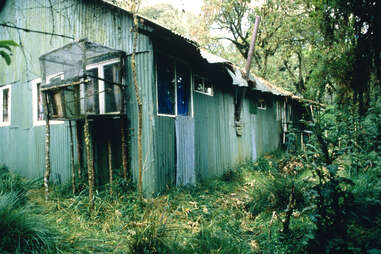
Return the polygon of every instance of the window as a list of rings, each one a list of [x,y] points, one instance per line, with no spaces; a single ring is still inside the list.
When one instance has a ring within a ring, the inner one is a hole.
[[[11,86],[9,85],[1,87],[0,88],[0,126],[3,126],[10,125],[11,111]]]
[[[45,118],[43,100],[41,89],[42,80],[39,78],[32,81],[32,105],[33,121],[33,125],[37,126],[40,125],[45,125]],[[52,124],[60,124],[65,122],[61,121],[51,120],[52,121],[48,121]],[[52,81],[52,79],[58,78],[57,77],[57,75],[52,75],[49,79],[49,76],[47,81],[48,83]],[[64,78],[62,74],[58,74],[59,79],[60,79]]]
[[[191,102],[192,100],[191,95],[191,73],[187,65],[181,62],[171,59],[163,57],[158,57],[157,66],[157,106],[158,114],[163,115],[174,116],[178,115],[183,116],[192,116]]]
[[[264,99],[259,99],[258,102],[258,109],[266,110],[266,106],[265,101]]]
[[[121,91],[119,86],[113,83],[119,83],[119,68],[120,70],[119,59],[112,59],[104,62],[93,64],[87,66],[87,75],[91,81],[90,84],[81,84],[80,94],[81,93],[81,114],[106,114],[119,113],[121,109]]]
[[[213,96],[213,88],[212,83],[208,80],[204,78],[197,75],[194,75],[194,91],[201,93],[206,95]]]

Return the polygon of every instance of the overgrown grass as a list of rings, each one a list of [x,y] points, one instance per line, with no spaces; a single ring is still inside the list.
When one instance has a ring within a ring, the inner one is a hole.
[[[316,195],[311,185],[316,184],[316,178],[304,167],[301,156],[279,155],[267,156],[254,163],[248,162],[234,170],[230,170],[218,179],[213,179],[193,187],[182,187],[169,189],[158,197],[146,199],[141,205],[131,183],[116,179],[110,196],[110,186],[103,186],[94,193],[94,210],[90,212],[87,189],[84,185],[76,195],[72,195],[70,183],[52,188],[51,198],[47,203],[44,199],[44,192],[43,188],[33,189],[28,192],[29,199],[34,208],[29,210],[34,217],[36,213],[42,214],[44,220],[39,217],[34,225],[40,229],[41,236],[34,239],[47,239],[45,243],[41,240],[32,241],[30,245],[37,244],[33,249],[37,254],[41,249],[39,244],[52,253],[217,253],[308,253],[309,241],[315,237],[316,208],[311,200]],[[355,183],[351,190],[354,196],[356,214],[361,214],[361,224],[358,219],[352,220],[348,232],[354,236],[350,238],[351,248],[358,250],[350,253],[360,253],[364,250],[377,250],[381,221],[377,211],[380,207],[380,171],[373,168],[367,171],[367,175],[362,174],[350,175]],[[291,191],[294,197],[288,232],[283,231],[289,208]],[[52,223],[58,234],[54,235],[44,230],[43,224],[48,225],[47,221]],[[25,209],[24,205],[16,206],[13,210]],[[52,244],[56,235],[56,245]]]
[[[54,250],[55,244],[55,234],[53,229],[48,224],[45,218],[37,215],[38,210],[27,203],[27,194],[29,190],[36,187],[36,181],[27,180],[15,174],[11,173],[3,166],[0,170],[0,253],[48,253]]]
[[[261,182],[269,181],[268,173],[273,170],[259,172],[256,164],[248,162],[234,170],[230,170],[218,179],[210,180],[194,187],[183,187],[170,189],[158,197],[144,200],[143,205],[139,204],[136,192],[131,190],[131,184],[122,182],[113,188],[113,195],[110,195],[109,186],[95,192],[94,203],[95,210],[90,214],[86,190],[74,196],[70,193],[70,184],[55,188],[50,201],[44,202],[43,189],[33,191],[32,200],[44,208],[42,212],[49,221],[54,221],[61,237],[57,248],[64,253],[241,253],[272,253],[269,248],[277,241],[278,247],[283,245],[279,240],[279,232],[283,215],[281,211],[273,218],[268,214],[272,207],[259,209],[257,217],[247,208],[253,202],[253,198]],[[291,227],[296,230],[295,237],[299,237],[310,230],[305,230],[304,224],[311,225],[307,217],[295,214]],[[262,199],[262,204],[267,203]]]

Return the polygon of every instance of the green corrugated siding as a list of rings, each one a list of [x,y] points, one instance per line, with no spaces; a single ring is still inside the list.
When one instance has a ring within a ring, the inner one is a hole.
[[[4,61],[0,59],[0,85],[12,83],[12,110],[11,127],[0,127],[0,163],[28,177],[42,177],[44,169],[44,140],[45,130],[44,126],[33,126],[32,117],[32,90],[30,80],[40,77],[39,56],[54,48],[60,47],[73,40],[59,37],[19,31],[8,28],[0,27],[0,39],[11,39],[23,46],[14,51],[11,66],[5,66]],[[10,22],[19,27],[62,34],[78,39],[86,37],[90,40],[110,47],[122,50],[128,54],[132,52],[131,16],[125,12],[112,8],[106,7],[98,1],[79,1],[75,0],[59,1],[53,1],[53,12],[51,12],[49,0],[30,1],[16,0],[7,2],[0,14],[0,21],[5,22]],[[64,181],[70,177],[69,131],[67,123],[60,125],[52,125],[51,143],[52,177]],[[146,115],[150,113],[151,117],[144,119],[144,136],[152,136],[152,126],[148,123],[152,116],[152,108],[148,107],[152,94],[152,53],[138,56],[138,78],[142,87]],[[105,166],[105,138],[95,129],[95,134],[100,137],[100,144],[95,147],[99,168]],[[137,51],[152,51],[152,45],[147,36],[139,34]],[[146,188],[148,193],[155,190],[153,172],[152,168],[145,171]],[[153,159],[151,141],[144,139],[144,149],[148,151],[146,159],[146,167]],[[135,150],[132,148],[131,155],[133,171],[136,179],[136,161]],[[129,121],[136,123],[136,113],[133,113],[134,109],[130,109]],[[129,93],[127,105],[133,106],[133,96]],[[113,150],[117,149],[118,141],[113,140]],[[135,148],[133,138],[131,147]],[[131,88],[133,82],[128,82]],[[115,151],[117,161],[119,156]],[[102,176],[102,171],[97,174]]]
[[[143,107],[143,129],[142,133],[143,155],[143,190],[146,195],[150,195],[159,191],[159,185],[156,168],[154,162],[155,157],[154,150],[154,141],[155,143],[153,119],[154,117],[153,92],[154,87],[153,68],[153,51],[142,53],[136,55],[137,80],[140,88],[139,92],[142,99]],[[138,126],[137,105],[131,67],[131,57],[128,57],[127,62],[127,67],[128,71],[127,76],[127,82],[128,86],[127,93],[127,115],[130,125],[130,131],[131,135],[130,144],[130,153],[131,167],[134,179],[136,181],[138,177],[138,166],[137,143],[137,138]]]
[[[264,111],[260,110],[254,115],[249,112],[249,100],[245,99],[242,115],[244,129],[242,137],[237,137],[234,125],[234,106],[233,87],[229,84],[217,84],[212,97],[193,92],[195,131],[195,155],[196,175],[198,180],[220,175],[240,163],[276,149],[280,141],[280,123],[276,119],[275,105]],[[15,50],[11,67],[5,66],[4,61],[0,61],[0,85],[12,83],[12,121],[10,127],[0,127],[0,162],[29,177],[42,177],[44,168],[44,136],[45,130],[43,126],[34,127],[32,121],[32,92],[30,80],[40,77],[38,57],[53,48],[59,47],[72,40],[51,36],[24,32],[0,27],[0,39],[13,39],[24,47]],[[51,15],[50,0],[28,1],[17,0],[8,2],[0,14],[1,21],[9,21],[20,27],[63,34],[79,39],[85,37],[92,41],[124,51],[128,54],[132,52],[131,18],[129,14],[113,8],[107,8],[98,1],[81,1],[71,0],[54,2],[54,19]],[[136,59],[137,73],[143,105],[143,158],[144,168],[143,172],[144,192],[148,195],[164,190],[166,185],[175,184],[176,153],[175,118],[156,116],[156,93],[153,51],[152,43],[147,36],[139,34],[138,53]],[[67,123],[60,125],[52,125],[52,164],[53,178],[64,180],[70,177],[69,133]],[[129,145],[130,169],[136,182],[138,176],[137,157],[137,106],[132,78],[130,58],[128,56],[126,69],[128,130],[130,134]],[[107,156],[106,147],[107,135],[101,131],[113,131],[114,169],[120,164],[120,156],[117,126],[107,126],[116,122],[103,123],[94,128],[94,134],[97,139],[95,151],[98,179],[104,180],[106,176]]]
[[[156,167],[157,173],[158,191],[162,191],[167,186],[174,186],[176,177],[176,147],[175,124],[175,119],[173,118],[161,116],[156,116],[155,119],[155,144],[154,142],[155,156],[156,158],[154,166]]]

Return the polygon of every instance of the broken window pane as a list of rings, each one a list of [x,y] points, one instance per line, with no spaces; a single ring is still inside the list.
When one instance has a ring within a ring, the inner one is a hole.
[[[9,120],[9,89],[3,89],[3,99],[2,97],[3,105],[3,122],[8,122]]]
[[[159,57],[157,63],[157,79],[158,101],[158,113],[162,114],[175,115],[175,92],[174,87],[175,89],[174,64],[170,60],[163,58]]]
[[[204,80],[204,93],[205,93],[209,95],[213,95],[213,86],[211,82],[209,80],[205,79]]]
[[[99,84],[98,79],[99,75],[98,72],[98,68],[95,68],[88,70],[87,73],[89,76],[90,82],[85,84],[84,87],[84,97],[85,113],[96,114],[99,112],[99,103],[98,96]]]
[[[204,90],[203,79],[200,77],[196,75],[194,77],[194,84],[195,90],[199,92],[203,92]]]
[[[213,88],[212,83],[208,80],[197,75],[194,75],[194,90],[197,92],[212,96],[213,94]]]
[[[113,63],[115,64],[111,64],[104,66],[104,76],[105,82],[104,87],[105,91],[105,113],[115,112],[119,112],[121,107],[120,103],[121,101],[120,87],[112,83],[112,82],[117,83],[119,80],[119,63]],[[107,81],[112,81],[110,82],[106,82]]]
[[[44,115],[44,111],[42,95],[41,88],[41,83],[37,83],[37,120],[45,120]]]

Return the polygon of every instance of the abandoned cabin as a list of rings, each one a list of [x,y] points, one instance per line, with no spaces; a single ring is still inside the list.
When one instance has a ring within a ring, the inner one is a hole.
[[[86,167],[84,152],[83,119],[88,116],[93,149],[96,184],[108,183],[108,143],[111,143],[112,167],[116,172],[122,169],[121,130],[121,119],[126,123],[128,168],[135,182],[138,174],[137,137],[137,106],[131,64],[133,34],[131,30],[133,22],[131,13],[100,0],[87,1],[81,0],[54,1],[42,0],[31,1],[17,0],[0,1],[0,40],[13,40],[21,46],[14,51],[10,67],[0,60],[0,163],[29,178],[42,177],[45,169],[45,112],[43,95],[45,94],[50,116],[50,126],[52,181],[59,182],[69,181],[71,174],[71,162],[69,126],[73,127],[75,152],[73,157],[76,164]],[[243,79],[241,71],[226,60],[201,50],[197,43],[147,19],[140,17],[136,55],[136,71],[143,107],[142,139],[143,159],[143,190],[146,195],[160,192],[169,186],[192,184],[211,177],[219,176],[243,162],[273,151],[286,141],[286,134],[289,124],[299,120],[304,109],[301,98],[281,89],[258,77],[250,75],[248,83]],[[237,101],[243,98],[243,106],[239,121],[234,117]],[[240,97],[240,89],[247,84],[248,88],[245,98]]]

